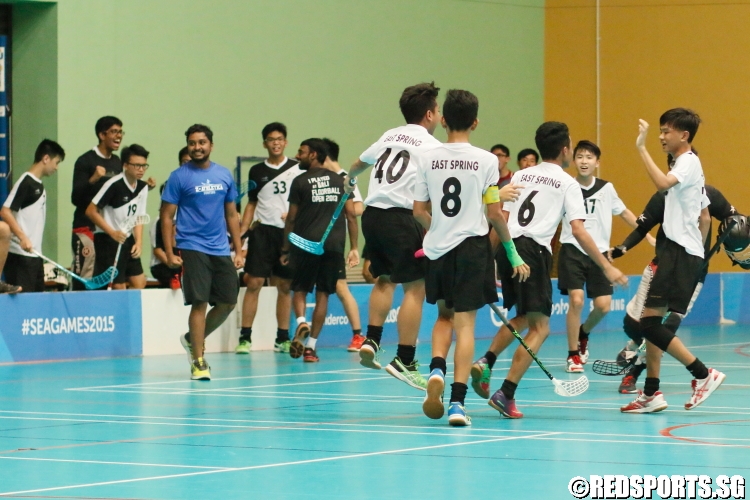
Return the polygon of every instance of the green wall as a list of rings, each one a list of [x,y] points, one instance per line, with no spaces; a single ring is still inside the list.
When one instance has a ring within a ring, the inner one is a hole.
[[[62,262],[70,261],[69,234],[73,210],[69,200],[74,159],[95,144],[94,123],[101,115],[114,114],[124,120],[125,144],[139,142],[152,152],[149,173],[161,183],[176,166],[177,151],[184,145],[184,130],[195,122],[209,124],[215,132],[214,160],[231,168],[237,155],[262,155],[260,128],[270,121],[283,121],[289,128],[289,156],[293,156],[300,141],[312,136],[328,136],[341,143],[341,164],[347,166],[386,129],[402,123],[397,101],[404,86],[433,79],[442,89],[467,88],[480,97],[480,126],[475,135],[475,144],[485,147],[504,141],[515,152],[527,146],[543,116],[543,52],[544,0],[315,0],[211,0],[60,0],[57,4],[57,137],[70,156],[58,173],[59,190],[57,251]],[[151,192],[148,211],[155,218],[158,207],[158,195]]]

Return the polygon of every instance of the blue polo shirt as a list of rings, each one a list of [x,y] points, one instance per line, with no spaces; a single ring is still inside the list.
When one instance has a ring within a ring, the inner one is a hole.
[[[238,195],[232,174],[224,167],[212,162],[207,169],[199,168],[190,161],[171,173],[162,196],[163,201],[178,206],[176,229],[176,245],[178,249],[198,251],[209,255],[230,256],[230,249],[227,238],[227,226],[225,218],[225,203],[234,203]]]

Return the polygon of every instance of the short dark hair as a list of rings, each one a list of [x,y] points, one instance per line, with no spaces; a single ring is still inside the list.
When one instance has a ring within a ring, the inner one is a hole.
[[[502,144],[497,144],[493,146],[492,146],[489,152],[493,152],[498,149],[502,151],[505,155],[510,156],[510,151],[508,147]]]
[[[429,83],[422,83],[408,87],[403,92],[399,101],[399,105],[402,113],[405,119],[408,124],[419,124],[422,120],[428,111],[433,110],[437,104],[437,98],[440,89],[435,86],[433,81]]]
[[[280,132],[286,139],[287,135],[287,127],[283,123],[277,122],[273,122],[266,125],[262,130],[262,139],[264,140],[273,132]]]
[[[517,155],[517,161],[519,161],[523,158],[529,155],[534,155],[537,163],[539,160],[539,155],[536,151],[536,150],[529,148],[525,148],[520,151]]]
[[[599,147],[594,143],[590,141],[586,140],[580,140],[576,145],[574,149],[574,155],[576,155],[579,150],[587,151],[591,153],[599,160],[601,156],[601,151]]]
[[[673,108],[662,114],[660,118],[660,126],[666,125],[678,131],[687,131],[689,134],[688,139],[688,143],[692,143],[693,140],[701,122],[701,120],[698,114],[692,110],[685,108]]]
[[[159,194],[162,195],[166,187],[166,181],[160,185],[159,190]]]
[[[137,144],[133,144],[124,148],[121,153],[121,160],[123,164],[128,163],[132,156],[141,156],[147,159],[150,153],[142,146]]]
[[[44,138],[37,147],[35,152],[34,159],[35,164],[41,161],[46,154],[52,159],[59,157],[62,162],[65,157],[65,153],[62,147],[57,142]]]
[[[306,140],[302,141],[301,146],[307,146],[311,152],[315,152],[317,160],[321,164],[325,162],[328,154],[326,144],[323,140],[316,138],[311,138]]]
[[[197,133],[204,133],[210,142],[213,143],[213,132],[208,126],[200,124],[195,124],[189,127],[185,133],[186,139],[188,139],[192,134]]]
[[[340,149],[339,145],[334,141],[328,138],[323,138],[322,140],[325,144],[327,149],[328,157],[333,161],[338,161]]]
[[[477,118],[478,112],[478,98],[472,93],[466,90],[452,89],[447,92],[443,107],[443,115],[450,130],[457,131],[464,131],[469,129]]]
[[[570,137],[569,130],[566,124],[559,122],[550,121],[542,124],[537,130],[535,136],[535,142],[541,156],[542,160],[553,160],[557,158],[565,147],[570,147]]]
[[[181,165],[182,163],[182,158],[187,155],[189,155],[188,149],[185,145],[185,147],[181,148],[178,154],[178,164]]]
[[[122,127],[122,121],[116,117],[112,116],[104,116],[97,120],[95,127],[95,133],[98,139],[100,133],[106,133],[112,126],[117,125]]]

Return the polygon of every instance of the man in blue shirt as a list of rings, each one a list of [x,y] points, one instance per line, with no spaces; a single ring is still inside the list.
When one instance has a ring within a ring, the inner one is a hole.
[[[183,266],[182,286],[185,304],[190,305],[189,332],[179,339],[188,353],[193,380],[210,380],[210,368],[203,358],[205,337],[221,325],[235,307],[238,293],[238,281],[236,270],[244,265],[244,258],[239,254],[232,260],[226,235],[228,230],[235,248],[241,248],[239,225],[235,202],[238,195],[233,178],[228,169],[210,161],[213,144],[213,133],[207,126],[195,124],[186,131],[188,153],[191,160],[171,173],[162,197],[160,217],[165,251],[170,267]],[[176,212],[176,248],[172,247],[173,221]],[[208,303],[213,307],[206,315]]]

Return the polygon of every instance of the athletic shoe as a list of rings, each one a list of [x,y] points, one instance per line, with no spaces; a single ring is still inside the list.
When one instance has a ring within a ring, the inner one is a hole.
[[[579,355],[576,355],[567,357],[567,364],[566,371],[569,373],[577,373],[584,372],[583,365]]]
[[[638,392],[636,385],[636,378],[631,375],[626,375],[623,379],[617,391],[622,394],[634,394]]]
[[[443,401],[443,395],[445,384],[445,376],[441,369],[434,368],[428,377],[426,395],[423,404],[423,412],[428,418],[435,419],[441,419],[445,412]]]
[[[273,348],[274,352],[283,353],[289,353],[290,351],[291,341],[287,340],[280,342],[276,341],[274,342],[274,346]]]
[[[501,413],[505,417],[513,419],[518,419],[523,417],[523,413],[517,410],[515,403],[515,399],[508,399],[502,391],[503,390],[497,390],[489,400],[488,404]]]
[[[448,413],[448,423],[452,426],[471,426],[471,418],[467,414],[464,406],[457,402],[451,402],[449,406]]]
[[[589,356],[589,352],[587,347],[588,343],[588,339],[583,339],[579,338],[578,347],[579,353],[579,357],[581,361],[581,364],[586,364]]]
[[[354,334],[352,339],[347,349],[348,352],[358,352],[366,338],[365,336],[358,334]]]
[[[0,294],[13,294],[17,293],[21,291],[21,287],[20,286],[12,285],[1,280],[0,281]]]
[[[386,366],[386,370],[389,374],[416,389],[426,391],[427,382],[418,370],[419,365],[416,360],[412,361],[409,365],[405,365],[397,355],[391,363]]]
[[[491,371],[486,358],[482,357],[473,364],[471,370],[471,385],[476,394],[485,399],[489,398]]]
[[[296,359],[302,356],[305,348],[304,343],[305,339],[310,335],[310,329],[308,323],[300,323],[297,328],[293,339],[290,345],[289,353],[292,358]]]
[[[379,355],[384,352],[374,340],[366,338],[359,350],[360,361],[360,365],[370,368],[378,370],[382,368],[379,359]]]
[[[692,387],[693,393],[689,401],[685,403],[685,409],[690,410],[701,404],[722,384],[726,377],[725,374],[712,368],[709,368],[709,375],[704,379],[694,379],[692,382]]]
[[[235,349],[235,353],[238,354],[249,354],[252,345],[252,341],[242,338],[241,337],[238,345]]]
[[[315,349],[314,349],[307,347],[304,350],[303,361],[306,362],[320,362],[319,358],[316,353]]]
[[[668,407],[668,405],[661,392],[657,391],[653,396],[649,397],[639,390],[637,398],[626,406],[621,407],[621,412],[628,413],[649,413],[662,411]]]
[[[192,380],[210,380],[211,377],[210,372],[210,367],[202,357],[192,362],[191,366]]]

